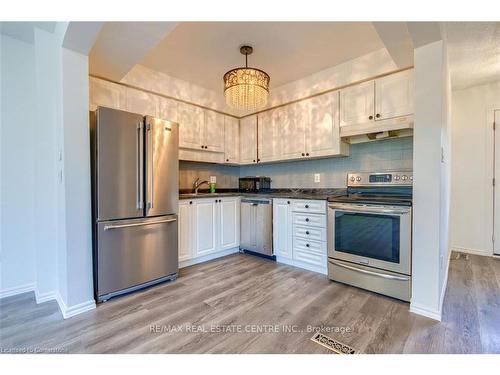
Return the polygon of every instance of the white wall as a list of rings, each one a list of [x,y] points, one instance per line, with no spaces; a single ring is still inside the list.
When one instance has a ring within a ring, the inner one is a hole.
[[[34,46],[30,44],[2,35],[1,40],[1,133],[0,156],[1,163],[0,212],[0,296],[4,296],[14,291],[33,287],[35,279],[34,200],[35,170],[33,161],[35,153],[34,149],[36,137],[34,133],[35,79]]]
[[[480,85],[461,90],[453,91],[452,116],[453,121],[452,136],[452,147],[453,153],[451,195],[451,247],[456,250],[465,251],[486,255],[491,255],[493,251],[492,235],[493,231],[493,188],[492,184],[493,172],[493,109],[500,109],[500,81],[484,85]]]
[[[64,141],[63,150],[65,196],[65,246],[66,276],[65,280],[67,293],[64,303],[68,307],[84,304],[93,305],[91,214],[90,157],[89,115],[88,56],[62,48],[63,128],[63,137]]]
[[[414,134],[413,239],[412,270],[412,298],[410,310],[440,320],[443,284],[446,280],[447,259],[442,258],[449,250],[447,238],[449,215],[447,201],[449,193],[447,184],[449,163],[448,129],[449,81],[446,59],[446,49],[442,40],[415,49],[415,123]]]

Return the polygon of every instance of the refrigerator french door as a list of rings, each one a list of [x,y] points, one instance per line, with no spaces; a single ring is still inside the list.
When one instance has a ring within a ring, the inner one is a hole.
[[[101,302],[113,297],[163,281],[175,279],[178,271],[177,226],[178,184],[178,124],[150,117],[103,107],[99,107],[91,116],[92,164],[93,182],[94,252],[94,290],[97,301]]]

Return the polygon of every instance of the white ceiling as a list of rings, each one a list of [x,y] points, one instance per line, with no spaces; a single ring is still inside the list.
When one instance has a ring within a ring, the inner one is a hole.
[[[251,44],[254,48],[254,52],[249,58],[249,65],[266,71],[271,77],[271,88],[299,79],[316,72],[385,47],[373,26],[370,22],[188,22],[180,24],[139,62],[147,67],[219,92],[223,85],[222,78],[224,73],[232,68],[244,65],[244,56],[238,51],[241,44]]]
[[[448,44],[449,62],[452,84],[454,89],[460,89],[479,84],[500,80],[500,22],[452,22],[443,24]]]

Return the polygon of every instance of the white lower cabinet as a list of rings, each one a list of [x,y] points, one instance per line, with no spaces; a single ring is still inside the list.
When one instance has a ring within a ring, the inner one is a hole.
[[[273,241],[274,251],[277,261],[324,274],[327,274],[327,252],[326,233],[327,229],[326,216],[326,201],[316,200],[278,199],[273,199]]]
[[[213,198],[204,198],[188,200],[180,200],[179,205],[179,266],[180,268],[226,255],[239,250],[240,234],[240,197],[215,197]]]

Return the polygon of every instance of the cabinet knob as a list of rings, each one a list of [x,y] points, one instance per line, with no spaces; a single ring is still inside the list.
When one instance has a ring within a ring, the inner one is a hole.
[[[369,120],[372,120],[373,118],[373,116],[371,114],[369,117]]]
[[[287,204],[290,204],[290,201],[287,201]]]
[[[189,204],[192,204],[194,202],[190,201]]]
[[[309,156],[309,153],[306,153],[306,156]]]
[[[305,156],[305,153],[300,154],[303,156]]]
[[[309,222],[309,218],[306,218],[305,221],[308,222]]]
[[[260,162],[260,159],[258,157],[257,162]]]
[[[309,231],[304,232],[307,234],[305,235],[309,235]]]
[[[305,208],[309,208],[309,204],[308,206],[306,203]]]
[[[255,158],[253,161],[254,162],[256,162]]]
[[[380,118],[381,116],[381,115],[377,113],[376,116],[376,118]]]
[[[310,247],[310,245],[308,244],[306,244],[306,247]]]
[[[226,159],[227,162],[229,162],[229,159]]]
[[[201,148],[204,149],[204,146],[202,144]]]

